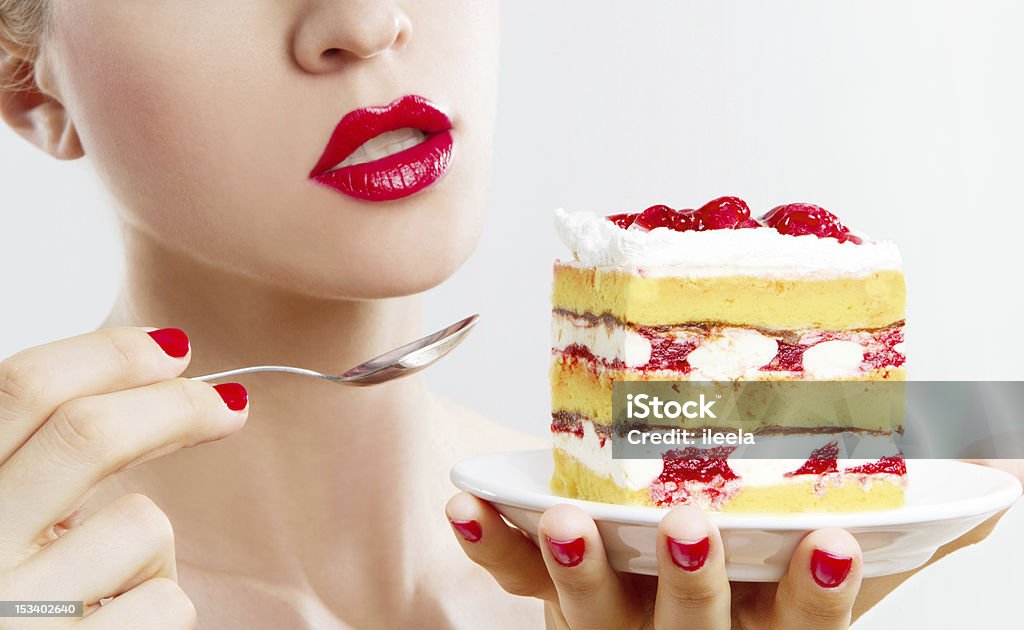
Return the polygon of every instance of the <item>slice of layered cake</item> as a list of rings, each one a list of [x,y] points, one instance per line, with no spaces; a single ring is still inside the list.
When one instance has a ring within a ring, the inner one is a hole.
[[[574,259],[555,263],[553,298],[552,426],[555,463],[552,489],[563,496],[606,502],[666,506],[689,502],[711,510],[773,512],[816,510],[843,511],[890,508],[902,505],[907,470],[899,453],[868,460],[843,459],[838,450],[839,431],[799,422],[779,427],[769,415],[753,426],[765,435],[804,439],[807,454],[797,459],[730,459],[730,449],[679,449],[653,459],[612,458],[612,391],[615,381],[903,381],[905,289],[897,246],[850,232],[831,212],[809,204],[783,205],[754,220],[742,199],[723,196],[696,210],[678,210],[658,205],[639,213],[605,217],[585,212],[556,211],[557,232]],[[873,417],[856,418],[840,432],[884,437],[894,428]]]

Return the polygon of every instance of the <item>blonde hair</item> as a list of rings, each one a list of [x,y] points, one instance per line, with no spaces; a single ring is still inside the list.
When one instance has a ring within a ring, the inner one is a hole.
[[[20,48],[31,50],[36,49],[45,21],[45,0],[0,0],[0,37],[12,44]]]
[[[45,0],[0,0],[0,54],[7,45],[17,50],[17,57],[29,60],[34,58],[39,46],[45,26]],[[31,85],[33,78],[30,65],[23,61],[18,64],[24,68],[28,68],[29,72],[15,71],[13,77],[0,76],[0,88],[17,89]],[[0,55],[0,68],[4,65],[3,55]],[[7,61],[11,61],[9,54]]]

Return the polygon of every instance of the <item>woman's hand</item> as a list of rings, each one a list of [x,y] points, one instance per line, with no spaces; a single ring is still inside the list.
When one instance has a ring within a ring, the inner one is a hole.
[[[105,330],[29,349],[0,362],[0,600],[68,600],[85,602],[87,615],[76,628],[189,628],[195,625],[195,608],[176,582],[173,531],[167,517],[153,501],[140,494],[125,495],[83,521],[80,512],[93,488],[109,475],[181,448],[225,437],[244,425],[248,408],[244,389],[236,383],[215,387],[178,377],[190,362],[188,337],[173,328],[148,333],[137,327]],[[98,600],[114,597],[100,609]]]
[[[539,523],[541,550],[520,531],[507,525],[491,505],[463,492],[450,500],[445,510],[467,555],[489,572],[507,592],[545,600],[547,627],[579,629],[685,628],[690,629],[767,628],[812,630],[847,628],[861,581],[861,551],[853,536],[840,529],[819,530],[806,536],[796,549],[781,583],[729,583],[725,572],[723,548],[718,530],[703,512],[693,507],[676,507],[667,514],[659,526],[657,546],[659,577],[619,574],[609,567],[596,525],[588,515],[571,505],[559,505],[544,512]]]

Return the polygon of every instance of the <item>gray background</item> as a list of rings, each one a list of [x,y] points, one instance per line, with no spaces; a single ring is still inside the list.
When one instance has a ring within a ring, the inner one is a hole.
[[[623,2],[517,0],[503,3],[503,51],[493,195],[483,244],[462,271],[427,297],[427,327],[437,327],[474,310],[484,315],[479,329],[452,358],[428,374],[437,389],[498,420],[542,435],[547,428],[548,292],[551,260],[565,254],[552,233],[550,211],[557,206],[606,212],[639,209],[657,201],[690,208],[720,194],[739,194],[760,210],[786,201],[813,201],[832,209],[855,228],[900,244],[908,278],[910,368],[915,379],[1022,379],[1020,316],[1024,303],[1017,273],[1024,258],[1024,215],[1021,200],[1024,93],[1020,78],[1024,3],[1014,2],[861,1]],[[90,329],[102,319],[116,291],[121,257],[113,222],[86,162],[57,165],[4,130],[0,130],[0,183],[4,222],[0,238],[5,283],[0,353]],[[866,617],[859,627],[991,627],[1017,618],[1019,592],[1006,571],[1024,561],[1024,514],[1016,508],[987,542],[916,577]]]

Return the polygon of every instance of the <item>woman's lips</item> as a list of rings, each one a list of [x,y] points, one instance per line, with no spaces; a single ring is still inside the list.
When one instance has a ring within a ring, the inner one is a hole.
[[[336,127],[321,157],[309,176],[313,181],[353,197],[369,201],[391,201],[409,196],[431,185],[443,176],[450,165],[453,142],[450,120],[439,108],[423,97],[408,94],[387,105],[354,110],[343,117]],[[422,135],[423,141],[415,143]],[[383,153],[384,157],[372,158]]]

